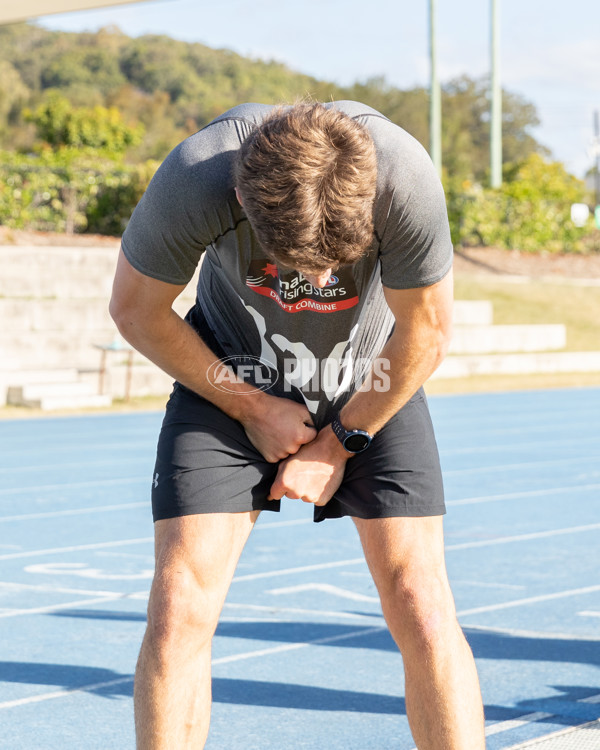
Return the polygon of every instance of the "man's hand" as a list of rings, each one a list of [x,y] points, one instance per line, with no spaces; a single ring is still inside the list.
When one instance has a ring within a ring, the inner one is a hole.
[[[318,437],[308,444],[304,445],[294,454],[280,464],[277,476],[272,486],[268,499],[279,499],[285,495],[291,499],[297,499],[320,506],[326,505],[335,493],[343,479],[346,462],[351,456],[341,445],[329,425],[319,432]]]
[[[269,396],[261,400],[259,409],[255,408],[239,418],[249,439],[255,447],[263,456],[267,462],[275,463],[296,453],[304,445],[314,440],[317,434],[317,430],[312,424],[312,418],[307,408],[303,405],[286,398]]]

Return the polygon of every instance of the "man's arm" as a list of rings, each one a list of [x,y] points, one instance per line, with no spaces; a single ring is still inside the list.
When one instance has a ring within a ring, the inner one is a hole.
[[[447,353],[452,331],[453,275],[451,270],[442,281],[428,287],[404,290],[395,290],[384,287],[384,294],[395,320],[394,330],[379,356],[381,368],[389,376],[389,388],[378,391],[373,387],[368,389],[369,380],[350,400],[341,411],[341,421],[346,429],[361,429],[373,434],[381,429],[425,382],[442,362]],[[378,381],[375,373],[372,380]]]
[[[389,379],[381,390],[366,385],[357,391],[341,411],[340,419],[346,429],[362,429],[373,435],[384,426],[424,383],[440,364],[446,353],[451,338],[453,291],[453,280],[451,271],[443,280],[429,287],[405,290],[394,290],[384,287],[386,300],[395,318],[395,329],[378,357]],[[351,458],[328,425],[320,431],[316,439],[282,464],[271,490],[271,498],[278,498],[285,494],[289,497],[298,497],[322,506],[330,500],[342,480],[346,460]],[[374,373],[372,383],[378,379]]]
[[[242,423],[251,441],[267,461],[275,462],[297,451],[300,446],[314,438],[317,431],[310,426],[310,414],[304,406],[288,400],[271,396],[257,389],[248,394],[248,384],[239,383],[239,393],[229,393],[213,388],[207,377],[208,369],[218,358],[195,331],[172,308],[172,304],[185,287],[156,280],[141,273],[131,266],[121,249],[119,256],[110,305],[110,312],[121,334],[137,350],[178,381],[213,403],[228,415]],[[228,379],[228,388],[236,391],[237,385]]]

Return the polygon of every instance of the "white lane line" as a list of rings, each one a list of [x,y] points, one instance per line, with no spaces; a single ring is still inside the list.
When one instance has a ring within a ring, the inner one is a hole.
[[[505,750],[525,750],[525,748],[535,748],[535,746],[547,745],[546,743],[550,740],[557,749],[562,748],[585,747],[580,743],[586,741],[582,738],[576,739],[577,745],[573,745],[567,737],[566,743],[554,744],[555,738],[558,742],[562,738],[572,734],[585,732],[588,740],[589,736],[587,729],[594,729],[594,735],[596,729],[600,729],[600,720],[595,720],[579,725],[573,726],[550,733],[516,745],[512,745]],[[587,747],[591,746],[586,743]]]
[[[0,489],[0,496],[16,494],[25,494],[68,489],[80,489],[89,487],[110,486],[122,484],[134,484],[142,482],[147,482],[150,486],[150,480],[149,475],[141,477],[131,477],[85,481],[69,483],[62,483],[11,488],[6,488]]]
[[[362,594],[333,585],[321,583],[307,583],[287,587],[268,590],[265,593],[276,595],[295,594],[307,591],[315,591],[324,592],[331,595],[356,601],[380,604],[379,598]]]
[[[443,473],[445,477],[477,474],[498,471],[505,471],[518,469],[539,468],[549,466],[555,468],[562,466],[564,464],[581,463],[585,463],[598,460],[598,453],[590,456],[580,456],[551,460],[535,461],[477,467],[469,467],[461,469],[444,470]]]
[[[0,581],[0,588],[9,589],[20,591],[36,591],[44,593],[60,593],[77,594],[85,596],[119,596],[122,592],[95,590],[91,590],[75,588],[56,587],[51,584],[31,584],[12,582],[4,582]]]
[[[387,627],[377,626],[350,632],[339,635],[326,637],[312,640],[286,644],[250,652],[218,658],[212,661],[212,665],[217,665],[229,663],[262,656],[302,649],[314,645],[323,645],[375,633],[387,631]]]
[[[501,603],[468,609],[457,612],[457,616],[463,616],[501,610],[531,604],[559,599],[568,597],[593,593],[600,591],[600,585],[586,587],[574,589],[564,591],[513,600]]]
[[[446,551],[453,551],[491,546],[516,542],[520,542],[571,534],[581,533],[600,529],[600,523],[551,530],[542,532],[535,532],[526,534],[494,538],[486,540],[482,540],[453,544],[446,547]]]
[[[293,520],[285,521],[267,522],[263,523],[257,523],[252,531],[267,530],[273,528],[278,528],[295,526],[299,525],[312,524],[314,519],[310,518]]]
[[[132,682],[134,679],[133,675],[113,680],[91,684],[75,688],[67,688],[60,690],[19,699],[0,703],[0,710],[14,707],[42,702],[48,700],[67,697],[67,696],[81,692],[86,692]]]
[[[440,449],[440,456],[461,455],[478,453],[495,452],[506,450],[516,451],[531,450],[532,445],[532,441],[519,443],[480,445],[465,445],[464,447],[456,448]],[[588,445],[596,436],[589,435],[586,437],[561,440],[553,440],[545,441],[535,440],[535,448],[542,448],[555,447],[559,448],[565,446]],[[443,440],[438,437],[438,444],[443,444]]]
[[[282,569],[274,571],[265,571],[260,573],[248,574],[234,577],[232,583],[276,577],[285,575],[301,573],[313,571],[359,564],[366,564],[364,557],[340,561],[303,566],[292,568]]]
[[[578,616],[591,617],[600,617],[600,611],[582,611],[577,613]]]
[[[554,495],[564,493],[572,494],[579,491],[586,491],[600,489],[600,483],[580,485],[573,485],[543,489],[505,493],[493,495],[479,496],[454,500],[450,500],[445,503],[449,506],[458,506],[476,504],[481,504],[503,500]]]
[[[504,583],[486,582],[471,580],[453,579],[452,580],[452,586],[461,585],[465,585],[484,588],[494,588],[518,590],[522,590],[527,587],[523,585],[513,585]]]
[[[330,617],[347,619],[370,620],[376,619],[381,621],[384,615],[375,613],[371,614],[358,614],[344,611],[314,610],[301,608],[285,607],[281,607],[277,605],[265,606],[267,605],[255,605],[231,603],[226,602],[224,606],[226,608],[237,610],[253,611],[258,613],[281,614],[298,614],[309,615],[313,617]]]
[[[600,702],[600,694],[595,694],[597,695],[590,696],[586,698],[579,699],[578,702],[582,703],[591,704],[599,704]]]
[[[90,599],[80,599],[60,604],[52,605],[41,607],[20,609],[8,610],[4,611],[0,610],[0,619],[24,615],[46,614],[75,607],[81,607],[87,605],[114,601],[120,599],[124,599],[128,598],[129,594],[119,594],[111,596],[103,596]]]
[[[526,541],[562,535],[585,532],[600,529],[600,523],[588,525],[572,527],[512,536],[454,544],[446,547],[446,551],[452,551],[491,546],[515,542]],[[366,564],[363,557],[340,561],[317,564],[244,575],[234,577],[232,582],[240,582],[281,576],[339,567]]]
[[[554,640],[596,642],[600,643],[600,634],[595,636],[549,631],[544,632],[521,629],[496,627],[477,625],[465,623],[461,623],[461,627],[465,629],[494,634],[507,635],[513,637],[544,640]]]
[[[315,645],[324,645],[387,630],[387,628],[379,626],[360,629],[339,635],[288,644],[279,645],[274,647],[247,652],[214,659],[212,661],[213,666],[290,651],[302,649]],[[47,700],[66,697],[75,693],[86,692],[133,682],[134,676],[130,675],[112,680],[71,688],[65,689],[0,703],[0,709],[4,709],[41,702]]]
[[[76,469],[82,469],[89,473],[90,469],[104,466],[113,467],[119,465],[124,465],[131,466],[133,460],[130,458],[116,458],[109,460],[88,460],[77,462],[61,462],[57,467],[57,463],[51,464],[20,465],[8,467],[0,467],[0,475],[15,474],[22,474],[26,472],[28,475],[35,472],[43,472],[60,470],[60,471]],[[148,468],[149,474],[153,467],[152,466]]]
[[[521,727],[525,725],[551,718],[554,714],[543,712],[534,712],[532,713],[523,715],[510,720],[502,721],[493,724],[485,728],[485,735],[490,736]]]
[[[78,515],[127,510],[143,507],[150,507],[149,501],[125,503],[117,505],[112,505],[96,507],[79,508],[66,510],[42,512],[9,516],[0,516],[0,523],[10,521],[26,521]]]
[[[24,551],[0,555],[0,560],[29,558],[44,555],[62,554],[68,552],[91,550],[100,549],[138,544],[150,543],[154,543],[154,537],[145,537],[141,538],[105,542],[81,545],[77,545],[58,548],[52,548],[37,550]]]

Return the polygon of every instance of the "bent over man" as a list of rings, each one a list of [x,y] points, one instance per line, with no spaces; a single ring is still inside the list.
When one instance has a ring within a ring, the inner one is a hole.
[[[442,525],[444,502],[438,454],[422,385],[444,358],[450,336],[452,297],[452,251],[443,191],[427,154],[415,140],[372,108],[348,101],[283,107],[247,104],[233,108],[181,144],[166,158],[137,207],[123,237],[110,310],[124,338],[176,380],[160,434],[152,492],[156,545],[156,570],[149,601],[148,624],[137,667],[134,694],[137,742],[140,750],[203,748],[208,731],[211,697],[210,644],[240,554],[260,512],[278,510],[282,497],[314,504],[314,521],[352,516],[380,597],[384,616],[403,657],[408,719],[418,750],[481,750],[484,746],[482,706],[473,658],[458,624],[445,570]],[[192,276],[202,257],[196,304],[183,321],[170,307]],[[271,377],[237,377],[224,363],[261,362]]]

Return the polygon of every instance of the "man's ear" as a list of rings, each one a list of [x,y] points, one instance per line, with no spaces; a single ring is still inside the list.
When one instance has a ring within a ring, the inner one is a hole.
[[[240,206],[243,206],[243,202],[239,191],[237,187],[235,187],[235,189],[236,197]]]

